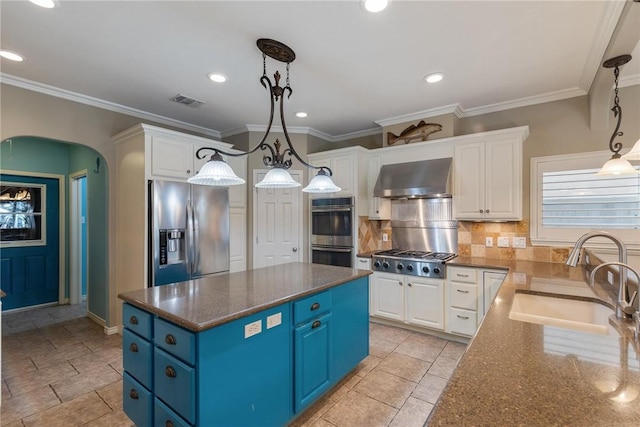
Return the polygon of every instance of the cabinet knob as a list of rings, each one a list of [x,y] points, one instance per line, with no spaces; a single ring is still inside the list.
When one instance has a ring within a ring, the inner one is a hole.
[[[485,213],[489,214],[491,212],[489,211],[491,210],[487,209],[486,208]]]
[[[165,424],[165,427],[174,427],[174,425],[172,421],[168,420],[167,420]]]
[[[312,304],[310,308],[311,311],[314,311],[320,308],[320,304],[317,302],[316,302]]]
[[[177,375],[175,369],[171,366],[167,366],[165,369],[165,375],[171,378],[175,378]]]
[[[129,348],[131,352],[138,352],[138,348],[136,343],[131,343]]]
[[[138,320],[136,316],[131,316],[129,320],[129,323],[135,325],[139,324],[138,323]]]
[[[319,320],[317,320],[313,322],[311,329],[314,329],[320,326],[321,325],[321,321]]]
[[[188,168],[186,172],[188,173],[186,174],[189,174],[191,173],[191,170],[189,169]]]
[[[297,252],[298,250],[298,248],[297,247],[293,247],[292,250],[293,252]]]
[[[129,395],[131,399],[138,400],[138,394],[136,390],[135,389],[131,389]]]
[[[479,212],[480,213],[482,214],[484,212],[483,209],[480,209]]]
[[[408,287],[412,287],[412,283],[408,283],[407,285]]]
[[[165,338],[165,342],[170,345],[176,345],[177,342],[174,336],[170,334],[167,334]]]
[[[403,284],[400,280],[398,283],[401,287]]]

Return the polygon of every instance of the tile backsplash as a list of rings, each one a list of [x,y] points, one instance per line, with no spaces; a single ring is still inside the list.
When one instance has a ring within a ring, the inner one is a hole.
[[[500,223],[459,221],[458,238],[458,255],[484,258],[564,263],[567,258],[571,248],[567,247],[532,246],[529,237],[529,222],[525,221]],[[369,252],[377,250],[383,250],[392,248],[392,233],[390,221],[369,221],[367,217],[359,217],[358,238],[359,243],[358,252]],[[513,248],[513,237],[524,237],[526,241],[526,248]],[[498,247],[498,237],[507,237],[510,247]],[[493,247],[485,247],[486,237],[493,237]],[[387,233],[389,238],[387,242],[382,242],[382,233]]]

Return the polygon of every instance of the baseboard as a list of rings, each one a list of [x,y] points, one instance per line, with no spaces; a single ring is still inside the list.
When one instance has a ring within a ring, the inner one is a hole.
[[[16,313],[25,311],[29,311],[35,309],[50,307],[56,306],[60,304],[57,302],[51,302],[53,303],[48,303],[30,306],[17,308],[13,309],[3,310],[2,313],[5,314]]]
[[[122,326],[118,326],[108,327],[105,326],[104,329],[104,333],[107,335],[119,334],[122,335]]]

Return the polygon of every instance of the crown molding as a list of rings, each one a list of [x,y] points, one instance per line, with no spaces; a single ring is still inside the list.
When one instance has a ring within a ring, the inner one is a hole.
[[[606,1],[604,11],[598,24],[596,34],[594,38],[584,67],[579,82],[578,87],[588,93],[600,67],[605,53],[608,46],[625,7],[626,0],[617,0],[615,1]]]
[[[458,104],[453,104],[445,106],[429,109],[403,115],[373,121],[377,124],[382,127],[394,125],[431,117],[453,113],[459,118],[463,117],[462,115],[462,107]]]
[[[329,142],[337,142],[364,137],[375,135],[382,135],[382,127],[378,127],[374,128],[367,129],[360,131],[352,132],[335,136]]]
[[[625,87],[637,85],[640,85],[640,74],[636,74],[634,75],[627,76],[621,77],[619,79],[619,87]]]
[[[12,86],[75,102],[94,107],[159,123],[207,135],[221,140],[221,135],[219,131],[212,129],[203,127],[136,109],[93,97],[70,91],[4,73],[0,73],[0,82]]]

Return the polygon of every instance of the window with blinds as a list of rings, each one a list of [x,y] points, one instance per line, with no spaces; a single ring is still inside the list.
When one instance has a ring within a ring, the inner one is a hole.
[[[596,176],[597,169],[572,170],[547,172],[542,173],[542,227],[564,228],[629,229],[640,229],[640,175],[624,176]]]

